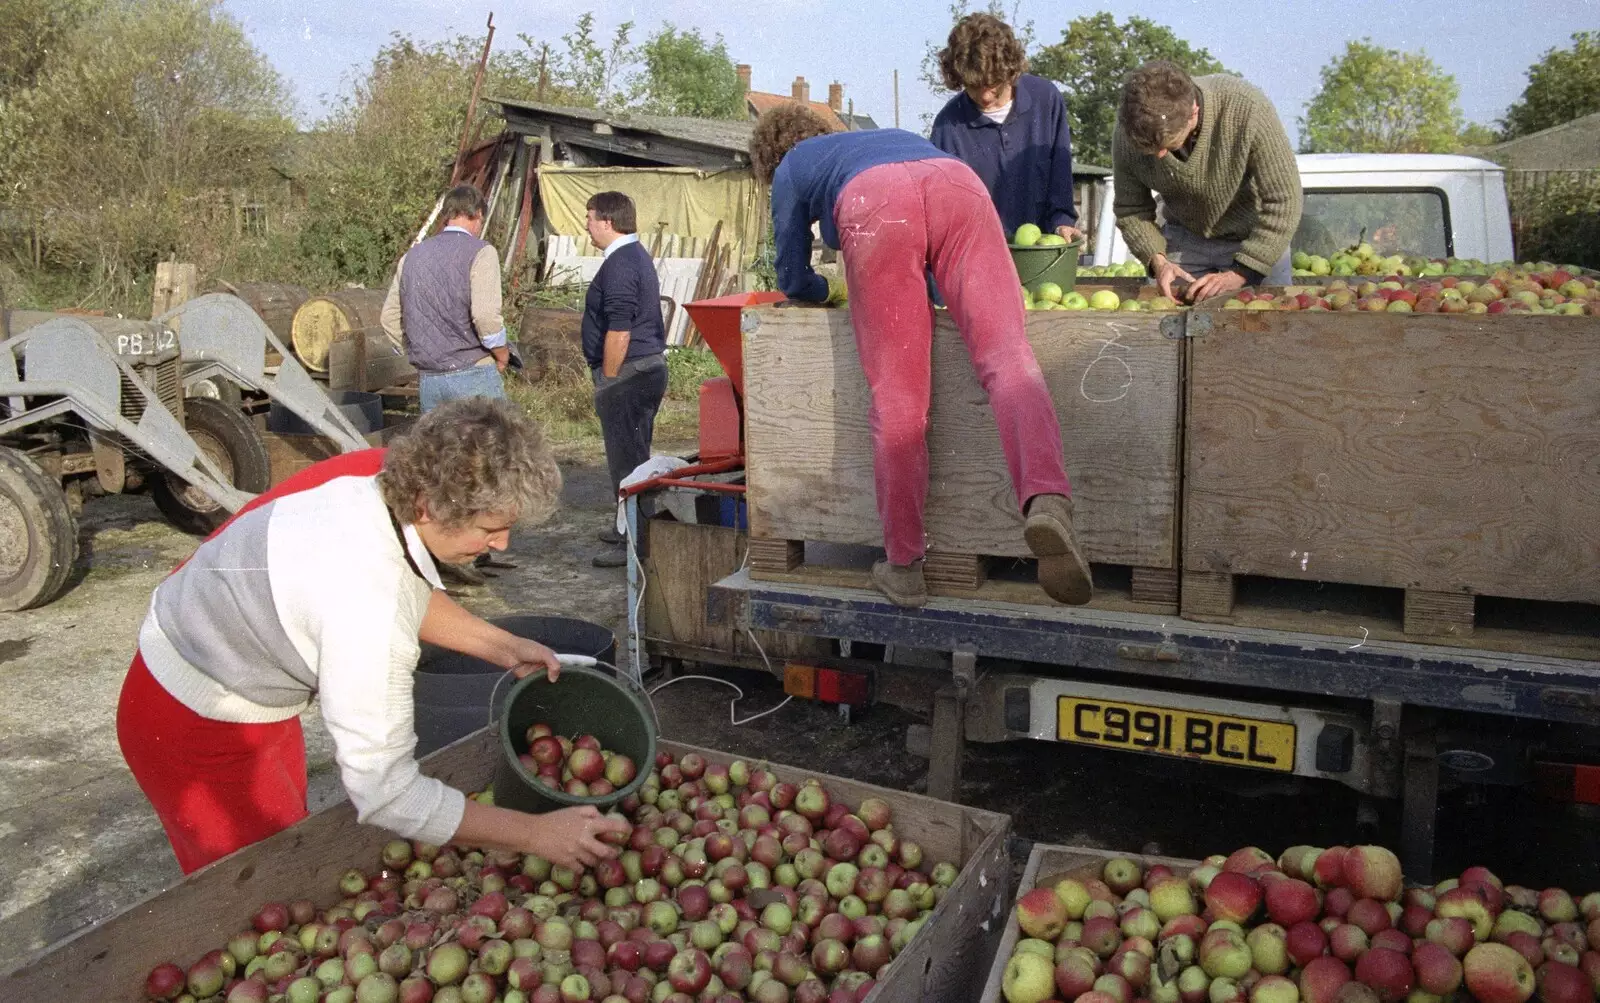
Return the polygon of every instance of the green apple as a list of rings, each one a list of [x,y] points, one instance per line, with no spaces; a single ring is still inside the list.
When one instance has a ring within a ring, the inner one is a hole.
[[[1067,242],[1063,237],[1055,233],[1048,233],[1039,237],[1035,246],[1064,246]]]
[[[1031,223],[1027,223],[1018,227],[1013,237],[1012,243],[1016,246],[1027,247],[1033,246],[1039,243],[1042,235],[1040,227]]]
[[[1063,297],[1063,290],[1059,284],[1052,282],[1045,282],[1038,286],[1035,299],[1055,303],[1061,302]]]
[[[1060,306],[1064,309],[1071,310],[1082,310],[1090,308],[1090,302],[1081,293],[1074,290],[1065,294],[1062,299]]]
[[[1100,310],[1117,310],[1121,304],[1121,299],[1114,291],[1106,289],[1095,291],[1088,301],[1088,305],[1091,309]]]

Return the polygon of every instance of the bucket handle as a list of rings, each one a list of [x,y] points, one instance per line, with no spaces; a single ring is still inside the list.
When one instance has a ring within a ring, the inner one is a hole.
[[[651,716],[657,735],[661,734],[659,716],[650,693],[628,675],[610,663],[601,661],[593,656],[575,654],[557,653],[558,662],[564,667],[594,668],[611,676],[614,680],[627,684],[641,697]],[[501,689],[508,678],[516,678],[507,670],[496,682],[490,694],[487,727],[493,730],[504,709],[501,705]]]

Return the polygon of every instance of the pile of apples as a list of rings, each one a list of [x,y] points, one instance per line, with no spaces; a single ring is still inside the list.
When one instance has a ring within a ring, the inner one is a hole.
[[[922,847],[897,835],[887,802],[867,797],[853,811],[813,779],[798,785],[741,761],[719,766],[692,752],[676,760],[662,752],[639,790],[619,805],[634,827],[617,841],[622,854],[585,871],[568,871],[536,856],[391,841],[383,848],[378,871],[347,870],[338,883],[338,902],[322,907],[309,900],[266,904],[245,929],[186,968],[167,962],[148,973],[145,998],[184,1003],[782,1003],[861,1003],[959,875],[950,862],[925,869]],[[568,764],[582,750],[574,741]]]
[[[1578,276],[1560,269],[1550,272],[1526,273],[1499,272],[1483,281],[1447,276],[1438,279],[1404,280],[1399,276],[1356,282],[1338,278],[1321,287],[1289,286],[1277,292],[1242,289],[1224,302],[1224,309],[1263,310],[1363,311],[1401,313],[1495,314],[1507,313],[1592,316],[1600,312],[1600,291],[1593,276]]]
[[[1481,866],[1431,888],[1404,888],[1400,862],[1381,846],[1317,848],[1298,845],[1276,859],[1254,846],[1211,858],[1185,877],[1160,864],[1146,870],[1126,857],[1107,861],[1099,878],[1070,878],[1028,891],[1017,901],[1016,916],[1022,936],[1004,968],[1002,991],[1008,1003],[1132,1003],[1436,1003],[1468,994],[1479,1003],[1526,1003],[1537,989],[1543,1003],[1592,1003],[1600,989],[1600,891],[1581,900],[1556,887],[1539,891],[1508,885]]]
[[[534,723],[527,728],[525,734],[525,750],[518,755],[519,764],[532,780],[548,788],[583,797],[604,797],[624,788],[637,777],[637,766],[630,757],[603,748],[596,736],[585,734],[572,739],[557,735],[547,723]]]
[[[1181,307],[1170,298],[1159,296],[1146,300],[1132,298],[1124,299],[1111,289],[1098,289],[1086,296],[1077,290],[1063,291],[1058,284],[1051,282],[1040,283],[1034,292],[1022,286],[1024,308],[1028,310],[1083,310],[1137,312],[1153,312],[1177,310]]]
[[[1130,259],[1120,264],[1081,267],[1077,273],[1079,277],[1102,278],[1127,277],[1147,277],[1147,271],[1144,265],[1136,259]]]
[[[1514,267],[1512,262],[1489,264],[1477,259],[1449,257],[1437,258],[1400,254],[1384,255],[1376,251],[1372,243],[1360,242],[1325,257],[1298,250],[1291,255],[1292,273],[1297,276],[1361,276],[1398,274],[1405,276],[1482,275],[1500,268]]]

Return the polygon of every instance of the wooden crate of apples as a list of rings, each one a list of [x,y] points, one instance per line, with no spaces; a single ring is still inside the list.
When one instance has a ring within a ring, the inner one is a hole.
[[[1482,1003],[1525,1003],[1537,992],[1544,1003],[1593,1003],[1600,988],[1600,891],[1578,900],[1562,889],[1534,890],[1506,884],[1482,866],[1433,887],[1406,889],[1397,857],[1384,847],[1290,848],[1276,860],[1255,846],[1199,862],[1143,859],[1072,847],[1037,846],[983,998],[984,1003],[1135,1003],[1430,1003],[1470,999]]]
[[[581,872],[566,870],[536,856],[389,841],[369,867],[348,869],[320,905],[309,898],[263,904],[236,935],[202,957],[164,962],[150,970],[140,999],[186,1003],[582,1003],[862,1003],[876,989],[952,888],[965,888],[956,862],[934,860],[911,836],[934,825],[963,831],[958,806],[948,806],[956,821],[928,819],[921,800],[890,792],[849,802],[814,777],[788,782],[763,765],[714,761],[694,750],[678,756],[662,751],[642,788],[618,806],[633,825],[619,856]],[[542,750],[539,768],[561,770],[555,750]],[[873,998],[929,998],[921,990]],[[910,806],[895,820],[891,799]],[[994,855],[1002,856],[1003,834],[994,835]],[[582,760],[583,745],[565,752]]]

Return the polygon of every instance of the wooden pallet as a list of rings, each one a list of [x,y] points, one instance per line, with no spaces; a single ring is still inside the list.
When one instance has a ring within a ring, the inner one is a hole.
[[[883,555],[878,549],[817,543],[795,540],[751,537],[748,542],[750,575],[757,580],[872,590],[870,563]],[[925,579],[930,595],[1036,605],[1055,605],[1037,584],[1035,560],[1005,556],[959,554],[928,551],[924,565]],[[1175,569],[1095,564],[1096,598],[1091,606],[1168,614],[1177,613],[1179,601],[1178,574]]]
[[[1429,637],[1465,637],[1472,634],[1474,623],[1475,596],[1465,593],[1452,593],[1418,589],[1404,589],[1403,633]],[[1214,622],[1228,622],[1233,619],[1236,596],[1235,575],[1219,572],[1189,571],[1182,574],[1181,611],[1186,618]]]
[[[1586,603],[1563,603],[1490,596],[1200,571],[1182,572],[1180,614],[1185,619],[1350,638],[1353,643],[1368,639],[1427,643],[1567,658],[1600,659],[1600,608]]]

